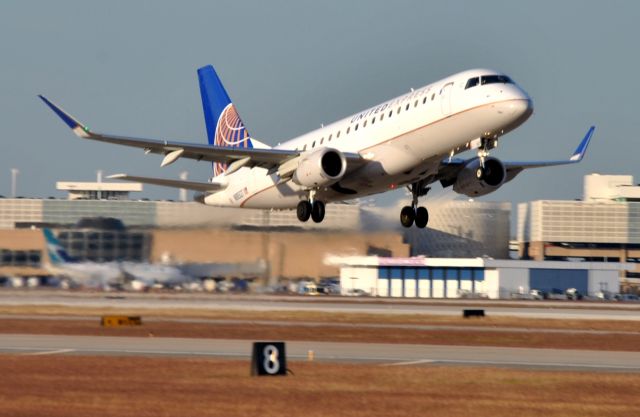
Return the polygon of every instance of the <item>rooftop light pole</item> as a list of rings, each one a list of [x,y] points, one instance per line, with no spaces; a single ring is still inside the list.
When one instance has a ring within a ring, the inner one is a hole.
[[[12,198],[15,198],[17,194],[17,177],[20,171],[16,168],[12,168],[11,171],[12,178],[11,181],[11,194]]]

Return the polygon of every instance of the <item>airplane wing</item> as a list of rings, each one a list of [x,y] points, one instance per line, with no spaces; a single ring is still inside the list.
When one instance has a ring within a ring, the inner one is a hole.
[[[564,165],[578,163],[583,159],[591,139],[595,130],[595,126],[591,126],[570,158],[565,160],[537,161],[526,161],[522,162],[516,161],[502,161],[505,167],[506,173],[505,183],[510,181],[521,172],[526,169]],[[471,161],[478,157],[465,160],[461,159],[446,160],[441,162],[441,165],[435,180],[440,181],[443,187],[449,186],[456,182],[457,177],[461,170]]]
[[[93,132],[86,126],[42,95],[37,96],[57,115],[67,124],[78,137],[108,143],[139,148],[143,149],[147,153],[162,154],[166,156],[160,166],[165,166],[180,158],[185,158],[230,164],[228,174],[241,167],[254,167],[277,168],[285,162],[300,156],[300,152],[296,150],[265,148],[249,148],[213,146],[206,144],[187,143],[163,140],[128,137]],[[212,184],[196,183],[140,177],[124,175],[117,179],[121,179],[202,191],[213,191]],[[347,172],[351,172],[365,164],[366,160],[356,153],[343,153],[348,163]]]
[[[107,178],[128,181],[144,183],[148,184],[180,188],[202,192],[212,192],[219,191],[225,188],[225,184],[213,182],[212,183],[206,182],[199,182],[178,180],[158,178],[135,176],[124,174],[116,174],[107,177]]]
[[[250,167],[255,166],[275,167],[288,160],[298,156],[299,152],[294,150],[274,149],[227,147],[213,146],[205,144],[185,143],[165,140],[149,139],[120,136],[93,132],[86,126],[42,95],[38,95],[40,99],[69,126],[76,135],[81,138],[114,144],[139,148],[143,149],[147,153],[162,154],[166,155],[163,165],[167,165],[179,158],[185,158],[215,162],[230,163],[247,158],[250,158],[241,165]]]

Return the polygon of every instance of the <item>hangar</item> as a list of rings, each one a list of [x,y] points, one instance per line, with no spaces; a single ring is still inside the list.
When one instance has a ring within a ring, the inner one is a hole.
[[[547,261],[499,260],[488,258],[428,258],[422,257],[400,258],[388,258],[373,256],[333,257],[325,258],[328,264],[340,266],[340,277],[342,293],[346,295],[359,291],[370,295],[382,297],[427,298],[458,298],[471,296],[486,297],[493,299],[510,298],[515,294],[526,294],[532,289],[550,291],[576,288],[581,294],[594,296],[598,291],[619,292],[619,272],[629,267],[623,263]]]

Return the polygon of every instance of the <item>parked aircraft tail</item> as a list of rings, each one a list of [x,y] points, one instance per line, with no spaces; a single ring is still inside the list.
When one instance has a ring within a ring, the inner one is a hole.
[[[75,259],[70,256],[63,247],[50,229],[46,228],[42,230],[46,241],[47,249],[50,261],[53,265],[59,264],[75,262]]]
[[[235,107],[211,64],[197,70],[198,75],[202,102],[209,144],[214,146],[248,148],[254,147],[251,139]],[[213,170],[214,176],[220,175],[226,171],[228,164],[213,162]]]

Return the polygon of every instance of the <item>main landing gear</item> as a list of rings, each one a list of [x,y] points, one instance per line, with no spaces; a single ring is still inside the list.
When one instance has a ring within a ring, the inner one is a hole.
[[[297,208],[297,215],[298,219],[302,222],[306,222],[310,218],[316,223],[322,222],[325,216],[325,205],[322,201],[316,200],[313,197],[315,193],[310,193],[310,200],[303,200],[298,203]]]
[[[402,208],[400,215],[400,220],[402,225],[407,228],[411,227],[415,223],[416,227],[421,228],[425,228],[428,222],[429,218],[428,210],[424,207],[418,207],[418,198],[427,194],[430,189],[421,181],[411,184],[409,188],[412,194],[412,202],[411,206],[406,206]]]

